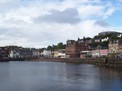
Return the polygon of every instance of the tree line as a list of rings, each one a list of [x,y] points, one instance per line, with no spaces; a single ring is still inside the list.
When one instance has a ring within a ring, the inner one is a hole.
[[[58,49],[65,49],[66,48],[66,44],[64,44],[61,42],[60,42],[56,45],[51,45],[53,46],[50,45],[45,49],[53,51],[55,50]]]

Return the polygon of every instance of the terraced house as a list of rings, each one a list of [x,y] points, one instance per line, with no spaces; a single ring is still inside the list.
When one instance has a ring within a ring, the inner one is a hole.
[[[110,40],[109,43],[109,53],[118,53],[122,52],[122,39],[113,39],[115,40]]]
[[[73,40],[69,40],[67,41],[66,50],[66,57],[69,58],[80,58],[80,53],[81,51],[88,50],[88,45],[91,41],[91,39],[90,38],[86,38],[84,37],[83,39],[79,39],[79,37],[77,41]]]

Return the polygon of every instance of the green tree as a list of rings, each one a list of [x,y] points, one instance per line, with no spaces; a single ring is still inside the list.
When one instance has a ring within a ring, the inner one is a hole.
[[[57,44],[57,48],[59,49],[63,49],[63,43],[61,42]]]
[[[47,48],[47,50],[53,50],[53,47],[49,45]]]

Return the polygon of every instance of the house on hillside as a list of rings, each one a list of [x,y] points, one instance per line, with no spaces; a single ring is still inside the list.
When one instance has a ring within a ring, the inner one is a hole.
[[[109,37],[108,37],[101,39],[101,42],[104,42],[109,40]]]
[[[109,53],[117,53],[122,52],[122,39],[117,39],[111,40],[110,38],[109,45]]]
[[[101,39],[96,39],[93,41],[97,43],[101,42]]]

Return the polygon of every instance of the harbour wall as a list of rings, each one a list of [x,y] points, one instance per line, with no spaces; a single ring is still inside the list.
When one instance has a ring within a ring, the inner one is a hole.
[[[83,59],[77,58],[42,58],[44,57],[37,59],[31,61],[40,61],[53,62],[60,62],[73,63],[80,63],[83,64],[81,63],[93,64],[102,66],[115,67],[122,67],[122,58],[87,58]]]

